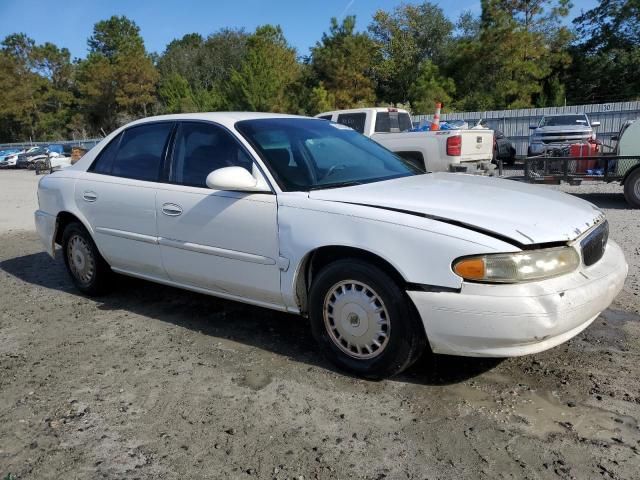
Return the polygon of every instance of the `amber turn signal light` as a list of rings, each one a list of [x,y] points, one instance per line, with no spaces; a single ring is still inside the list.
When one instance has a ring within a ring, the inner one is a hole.
[[[485,278],[485,263],[483,258],[470,258],[468,259],[463,259],[457,262],[454,266],[454,272],[458,275],[465,279],[472,280],[481,280]]]

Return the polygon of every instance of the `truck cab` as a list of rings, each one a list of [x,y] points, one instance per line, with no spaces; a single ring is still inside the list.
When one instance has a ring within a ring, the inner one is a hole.
[[[316,117],[345,125],[361,133],[414,164],[424,171],[434,172],[438,171],[483,174],[491,174],[495,166],[491,164],[493,156],[494,132],[488,129],[462,129],[431,131],[412,131],[412,124],[409,112],[405,110],[391,107],[377,107],[332,111],[319,114]]]

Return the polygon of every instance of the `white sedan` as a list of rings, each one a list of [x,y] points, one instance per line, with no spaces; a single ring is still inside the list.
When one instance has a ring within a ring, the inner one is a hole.
[[[42,178],[38,188],[39,209],[35,213],[36,226],[47,251],[53,256],[58,244],[74,284],[87,295],[105,293],[113,272],[309,317],[314,336],[329,359],[345,370],[370,378],[383,378],[404,370],[427,348],[436,353],[475,356],[515,356],[539,352],[562,343],[585,329],[612,301],[622,287],[628,268],[620,247],[608,238],[608,225],[603,213],[590,203],[559,192],[502,179],[448,173],[420,174],[408,163],[350,128],[324,120],[273,114],[245,113],[205,113],[154,117],[133,122],[112,133],[73,166]]]

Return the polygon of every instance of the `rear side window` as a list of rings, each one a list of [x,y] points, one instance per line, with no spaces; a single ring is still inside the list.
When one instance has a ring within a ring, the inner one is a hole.
[[[348,126],[353,129],[360,133],[364,133],[364,130],[366,118],[366,113],[354,113],[350,114],[342,114],[338,115],[337,122],[338,123]]]
[[[322,115],[324,116],[319,116],[318,118],[326,120],[330,120],[332,119],[332,115]]]
[[[110,174],[113,163],[118,147],[120,140],[122,137],[122,133],[117,136],[101,151],[89,170],[92,172],[102,174]]]
[[[171,182],[189,186],[206,187],[206,177],[213,171],[223,167],[238,166],[246,169],[251,173],[253,162],[235,138],[223,128],[212,124],[197,122],[181,122],[176,133],[175,145],[173,151],[173,159],[169,177]]]
[[[149,181],[158,181],[164,152],[173,126],[172,122],[163,122],[132,127],[124,131],[111,170],[112,175],[128,178]]]

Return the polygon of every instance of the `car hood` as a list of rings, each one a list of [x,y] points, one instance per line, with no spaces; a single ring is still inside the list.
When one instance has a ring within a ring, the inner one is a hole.
[[[553,133],[572,132],[591,133],[592,129],[588,126],[577,124],[570,125],[563,125],[549,126],[539,127],[533,131],[540,133]]]
[[[603,213],[590,203],[567,194],[540,186],[535,186],[510,180],[473,175],[442,173],[433,173],[355,186],[310,191],[309,197],[313,199],[362,205],[422,216],[459,225],[508,240],[519,246],[556,242],[572,241],[602,219]]]

